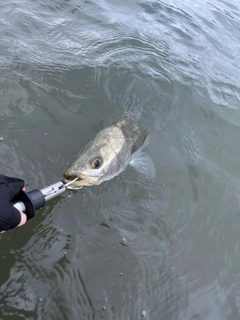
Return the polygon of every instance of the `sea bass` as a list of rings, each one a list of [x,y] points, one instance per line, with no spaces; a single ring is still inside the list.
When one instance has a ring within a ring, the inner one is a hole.
[[[137,100],[132,98],[127,100],[123,107],[124,112],[120,120],[114,124],[102,129],[76,156],[64,172],[62,181],[66,184],[76,179],[69,187],[71,189],[77,189],[86,186],[98,185],[105,181],[109,180],[118,175],[130,164],[137,170],[143,173],[153,176],[155,175],[155,168],[151,159],[142,149],[148,145],[150,130],[141,131],[138,124],[141,114],[138,102]]]

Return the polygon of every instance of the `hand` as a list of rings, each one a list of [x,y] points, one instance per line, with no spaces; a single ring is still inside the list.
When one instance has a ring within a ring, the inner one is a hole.
[[[27,221],[27,217],[25,213],[21,211],[19,211],[20,215],[21,215],[21,219],[19,225],[18,223],[17,227],[24,225]],[[22,190],[26,191],[26,190],[25,186]],[[4,230],[3,232],[5,232]]]
[[[0,175],[0,233],[16,227],[24,225],[26,223],[27,219],[26,215],[22,212],[17,210],[13,205],[11,201],[20,191],[21,189],[25,190],[24,186],[24,182],[22,179],[6,177],[7,176]]]

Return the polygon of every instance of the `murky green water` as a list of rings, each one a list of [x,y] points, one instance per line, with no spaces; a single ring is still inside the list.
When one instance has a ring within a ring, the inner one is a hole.
[[[0,64],[1,68],[0,89],[0,136],[5,138],[0,143],[0,173],[24,178],[29,189],[41,188],[58,181],[70,160],[99,129],[98,125],[102,118],[111,122],[121,111],[121,104],[115,102],[127,95],[136,94],[141,100],[145,124],[152,132],[147,152],[152,158],[157,170],[155,179],[146,178],[129,167],[119,176],[101,185],[67,193],[51,202],[23,227],[1,235],[0,248],[0,319],[95,319],[132,320],[145,318],[151,320],[240,320],[240,210],[239,206],[240,178],[240,108],[239,104],[240,54],[240,4],[236,1],[119,1],[87,1],[11,0],[0,3]]]

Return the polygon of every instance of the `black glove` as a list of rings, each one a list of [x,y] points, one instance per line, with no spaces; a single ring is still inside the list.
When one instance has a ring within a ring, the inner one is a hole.
[[[21,220],[21,216],[18,210],[13,206],[11,202],[14,197],[19,193],[24,186],[24,182],[22,179],[6,177],[7,176],[0,175],[0,232],[14,228],[19,224]]]

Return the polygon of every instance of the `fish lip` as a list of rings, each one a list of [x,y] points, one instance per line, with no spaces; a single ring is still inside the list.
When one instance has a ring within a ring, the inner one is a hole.
[[[83,188],[83,186],[73,187],[72,188],[70,184],[68,187],[67,185],[67,189],[70,190],[78,190]]]
[[[71,181],[77,178],[80,179],[82,179],[80,175],[78,174],[68,174],[70,175],[66,174],[67,177],[65,178],[70,181]]]
[[[72,181],[77,178],[79,179],[74,182],[76,182],[80,180],[84,180],[85,179],[78,174],[70,174],[72,175],[67,175],[63,176],[62,181],[62,182],[66,184]]]

